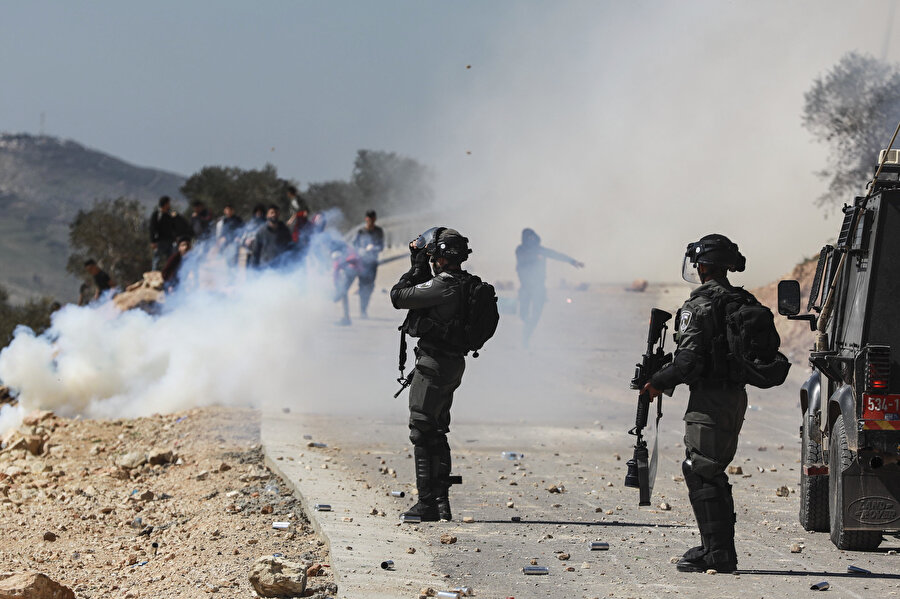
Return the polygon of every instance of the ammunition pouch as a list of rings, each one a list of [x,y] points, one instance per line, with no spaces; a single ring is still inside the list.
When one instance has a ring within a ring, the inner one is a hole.
[[[429,318],[425,315],[425,311],[421,310],[409,310],[406,317],[399,330],[409,336],[419,338],[424,337],[435,328],[436,323],[433,319]]]

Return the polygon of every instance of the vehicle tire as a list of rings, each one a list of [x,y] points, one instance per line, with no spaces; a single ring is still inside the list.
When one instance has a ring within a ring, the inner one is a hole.
[[[843,512],[842,477],[843,470],[850,466],[855,458],[855,453],[849,449],[843,419],[839,416],[833,425],[829,445],[829,489],[830,531],[832,543],[839,549],[862,551],[873,550],[878,547],[882,539],[882,531],[850,531],[844,530]]]
[[[827,475],[808,476],[803,471],[803,467],[809,464],[823,464],[823,454],[821,444],[813,439],[809,432],[815,424],[811,414],[805,413],[803,419],[801,438],[802,442],[800,500],[799,521],[804,530],[818,532],[829,532],[829,483]]]

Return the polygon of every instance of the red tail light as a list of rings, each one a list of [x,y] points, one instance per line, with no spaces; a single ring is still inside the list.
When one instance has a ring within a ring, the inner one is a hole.
[[[870,393],[884,393],[888,391],[890,387],[891,371],[891,352],[889,346],[867,346],[865,356],[865,381],[866,391]]]

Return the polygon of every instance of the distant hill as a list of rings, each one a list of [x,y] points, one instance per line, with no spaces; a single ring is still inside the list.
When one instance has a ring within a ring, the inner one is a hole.
[[[161,195],[169,195],[177,200],[182,198],[179,189],[185,182],[184,176],[150,168],[137,167],[107,154],[83,146],[75,142],[47,136],[35,136],[24,134],[0,134],[0,262],[0,285],[6,287],[13,299],[19,301],[39,295],[50,295],[64,301],[76,298],[79,282],[64,271],[68,254],[68,224],[80,209],[89,208],[96,199],[113,199],[121,196],[136,199],[147,206],[148,214]]]

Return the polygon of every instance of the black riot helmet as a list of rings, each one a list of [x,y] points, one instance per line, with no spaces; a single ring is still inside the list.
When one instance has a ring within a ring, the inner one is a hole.
[[[441,226],[431,228],[422,233],[411,244],[418,249],[423,250],[434,260],[444,258],[453,263],[459,264],[466,260],[472,251],[468,246],[468,239],[460,234],[457,230]]]
[[[697,242],[689,243],[684,256],[682,272],[683,279],[688,282],[698,284],[702,282],[696,268],[698,264],[714,265],[731,272],[741,272],[745,270],[746,260],[739,250],[737,245],[725,236],[720,234],[711,234],[703,237]]]

